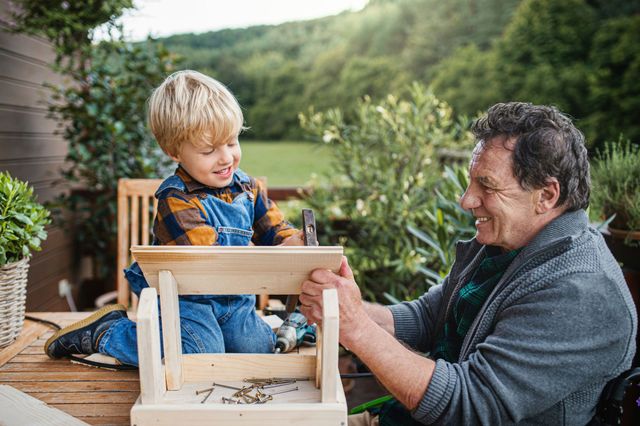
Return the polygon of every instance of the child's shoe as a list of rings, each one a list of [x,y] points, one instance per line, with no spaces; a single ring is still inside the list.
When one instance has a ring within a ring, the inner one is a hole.
[[[120,304],[105,306],[84,319],[61,329],[48,339],[44,347],[45,353],[51,358],[59,358],[73,354],[92,354],[98,352],[98,342],[103,333],[117,320],[127,317],[126,308]]]

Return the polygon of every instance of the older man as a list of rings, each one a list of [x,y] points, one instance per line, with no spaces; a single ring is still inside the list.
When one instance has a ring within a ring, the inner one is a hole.
[[[357,355],[396,398],[381,408],[380,416],[350,417],[350,424],[398,424],[489,425],[510,424],[585,425],[594,417],[596,405],[605,384],[630,366],[635,351],[636,311],[619,267],[598,232],[590,227],[584,209],[588,206],[590,190],[589,167],[583,136],[567,117],[554,108],[521,103],[510,103],[493,105],[471,128],[478,141],[470,163],[470,183],[459,203],[474,214],[477,233],[472,241],[458,243],[455,263],[442,284],[432,288],[417,300],[387,307],[364,302],[345,258],[338,274],[316,269],[303,285],[302,312],[312,319],[320,320],[322,289],[338,288],[340,304],[340,342]]]

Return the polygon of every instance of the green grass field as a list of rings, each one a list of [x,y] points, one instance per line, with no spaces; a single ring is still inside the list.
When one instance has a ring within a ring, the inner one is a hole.
[[[303,186],[310,178],[313,173],[319,174],[330,169],[331,151],[329,147],[323,144],[293,141],[241,141],[242,157],[240,168],[252,176],[267,176],[268,187],[293,186]]]

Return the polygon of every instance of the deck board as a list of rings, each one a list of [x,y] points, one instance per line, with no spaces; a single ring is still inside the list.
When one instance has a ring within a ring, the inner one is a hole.
[[[26,320],[20,337],[11,345],[0,350],[0,384],[9,385],[43,402],[91,425],[130,425],[130,410],[140,392],[138,371],[110,371],[71,363],[67,360],[53,360],[48,358],[43,350],[44,344],[53,331],[50,327],[36,322]],[[38,312],[29,315],[55,322],[62,327],[84,318],[91,313],[50,313]]]

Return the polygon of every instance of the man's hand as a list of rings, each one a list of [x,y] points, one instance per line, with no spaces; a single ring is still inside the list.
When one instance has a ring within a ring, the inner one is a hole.
[[[284,246],[304,246],[304,235],[303,231],[299,231],[299,232],[284,239],[282,243],[279,245]]]
[[[301,304],[301,312],[312,322],[321,323],[323,302],[322,297],[323,290],[334,288],[338,291],[340,327],[340,342],[348,348],[361,336],[364,324],[371,321],[364,308],[360,290],[354,279],[352,271],[348,264],[347,258],[343,256],[341,265],[338,274],[322,269],[317,269],[312,272],[308,280],[302,283],[302,292],[299,299]]]

